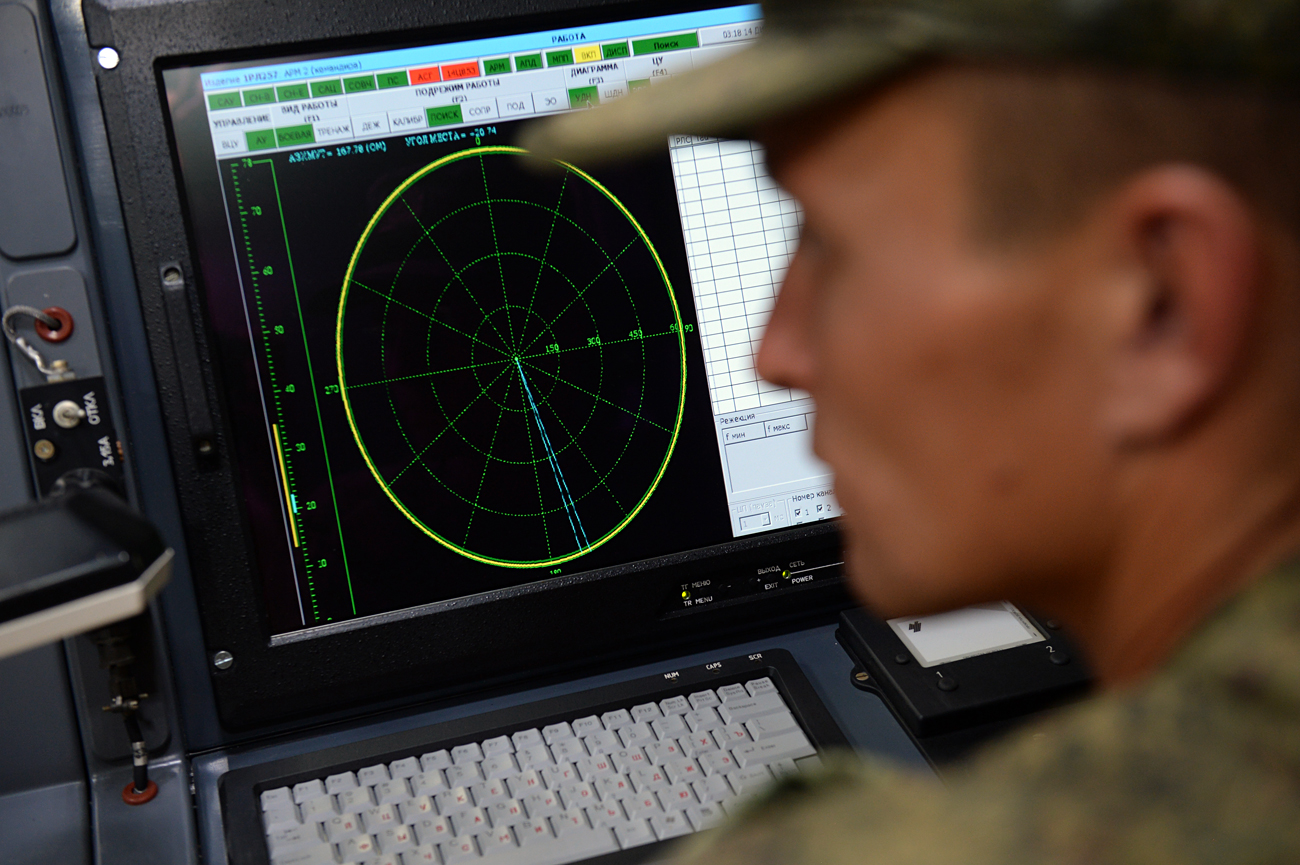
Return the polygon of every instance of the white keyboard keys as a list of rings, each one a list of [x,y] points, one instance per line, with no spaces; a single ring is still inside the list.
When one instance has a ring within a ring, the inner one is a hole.
[[[471,789],[475,804],[479,806],[490,805],[510,798],[508,787],[505,780],[499,778],[475,785]]]
[[[339,845],[342,856],[344,862],[355,862],[367,860],[373,858],[376,852],[375,840],[369,835],[361,835],[348,839]]]
[[[590,715],[577,719],[572,722],[571,727],[577,737],[585,737],[603,729],[599,718],[594,715]]]
[[[542,729],[543,738],[546,745],[551,745],[561,740],[573,738],[575,734],[568,722],[561,722],[561,723],[549,725]]]
[[[426,753],[420,756],[420,760],[421,768],[426,772],[430,772],[447,768],[451,765],[451,760],[449,752],[445,749],[439,751]]]
[[[663,770],[657,767],[650,766],[633,770],[629,776],[636,791],[640,793],[669,786],[669,782]]]
[[[323,797],[328,795],[321,780],[317,779],[298,783],[293,788],[293,798],[294,802],[300,805],[306,802]]]
[[[476,834],[489,828],[489,821],[487,813],[483,808],[471,808],[451,815],[452,828],[457,836],[471,835]]]
[[[438,769],[419,773],[411,779],[411,785],[414,795],[432,795],[448,788],[442,772]]]
[[[264,810],[262,816],[264,831],[268,833],[301,826],[302,822],[296,805],[290,804],[276,806]]]
[[[619,801],[611,798],[599,805],[588,807],[586,811],[589,820],[594,828],[609,827],[623,823],[627,819]]]
[[[555,835],[560,838],[578,831],[589,831],[589,826],[582,807],[571,807],[551,817],[552,828]]]
[[[643,749],[636,747],[616,751],[612,756],[616,769],[623,773],[647,766],[649,762]]]
[[[477,743],[472,743],[451,748],[451,754],[453,765],[460,765],[479,762],[483,760],[484,755],[480,747]]]
[[[655,837],[647,822],[641,818],[614,827],[614,832],[621,847],[625,849],[642,845],[654,841]]]
[[[337,798],[340,813],[358,813],[367,810],[376,804],[371,789],[367,787],[361,787],[356,789],[346,790],[339,794]]]
[[[507,779],[507,784],[513,798],[521,798],[527,795],[545,788],[542,778],[538,772],[530,770],[512,778]]]
[[[769,770],[763,765],[757,765],[729,773],[726,777],[736,794],[743,795],[759,792],[771,785],[774,780]]]
[[[514,745],[508,736],[503,736],[505,735],[486,740],[481,745],[483,753],[487,757],[513,753],[514,749]]]
[[[725,747],[731,748],[734,744],[748,742],[752,740],[745,726],[741,724],[729,724],[713,732],[720,745],[724,739],[728,743]]]
[[[678,696],[660,701],[659,705],[662,711],[665,716],[678,715],[683,714],[691,709],[688,699],[683,696]]]
[[[414,757],[409,757],[397,760],[389,764],[390,776],[395,779],[398,778],[408,779],[420,773],[422,768],[418,759]]]
[[[347,790],[358,788],[358,781],[355,773],[349,771],[328,776],[325,780],[325,786],[328,793],[333,794],[337,794]]]
[[[692,831],[688,818],[683,812],[668,813],[650,816],[649,822],[658,840],[664,840],[686,834]]]
[[[446,815],[473,808],[471,793],[465,786],[458,786],[439,793],[434,798],[440,814]]]
[[[323,822],[338,814],[332,797],[327,796],[306,801],[299,807],[303,823],[318,823]]]
[[[566,785],[558,789],[562,802],[566,809],[588,806],[596,802],[598,797],[592,785],[586,782]]]
[[[449,839],[454,836],[449,818],[440,816],[423,819],[412,824],[418,841],[420,845],[437,844]]]
[[[522,803],[516,799],[509,799],[493,804],[487,809],[493,826],[512,826],[526,818]]]
[[[550,747],[554,758],[558,762],[574,762],[589,755],[581,740],[576,738],[569,738],[558,742]]]
[[[404,824],[413,824],[419,820],[434,816],[438,813],[432,800],[428,795],[412,797],[399,805],[400,814]]]
[[[317,824],[313,823],[308,825],[294,827],[267,834],[268,846],[273,856],[280,853],[286,853],[311,847],[320,843],[324,840],[321,835]]]
[[[630,747],[634,745],[644,745],[656,741],[658,737],[652,732],[648,724],[642,722],[624,726],[618,730],[619,737],[625,747]]]
[[[536,769],[546,766],[553,765],[553,759],[549,749],[544,743],[521,748],[516,751],[515,757],[520,768],[524,770]]]
[[[598,730],[582,739],[590,755],[607,754],[622,748],[622,743],[614,731]]]
[[[484,857],[489,858],[516,848],[512,829],[507,826],[503,826],[491,832],[478,835],[478,843]]]
[[[364,786],[374,786],[374,785],[390,779],[387,767],[383,764],[378,764],[358,770],[357,775],[359,783]]]
[[[404,854],[403,861],[403,865],[439,865],[440,860],[434,844],[423,844]]]
[[[662,812],[658,799],[653,793],[645,793],[637,796],[627,797],[620,800],[630,819],[644,818]]]
[[[376,799],[379,805],[401,803],[410,798],[413,793],[404,777],[387,781],[381,782],[375,785],[374,790]]]
[[[646,703],[631,707],[631,714],[634,720],[641,723],[648,723],[652,721],[664,717],[660,708],[656,703]]]
[[[785,710],[785,705],[779,694],[772,692],[761,692],[756,696],[752,696],[745,700],[736,700],[723,703],[718,711],[723,721],[727,724],[743,722],[750,718]]]
[[[706,775],[723,774],[733,771],[740,767],[729,751],[713,750],[700,755],[698,761]]]
[[[678,783],[657,792],[657,796],[663,809],[667,812],[682,809],[696,804],[696,799],[689,785],[685,783]]]
[[[695,733],[714,729],[723,726],[717,711],[711,707],[706,707],[701,709],[690,711],[683,716],[688,727]]]
[[[745,687],[748,693],[752,696],[769,693],[776,693],[776,687],[769,677],[763,677],[746,683]]]
[[[783,734],[766,738],[761,741],[740,745],[731,750],[737,763],[742,767],[755,763],[768,764],[784,758],[795,759],[816,754],[815,750],[803,732],[796,729]]]
[[[721,702],[715,692],[711,690],[705,690],[690,694],[688,698],[689,702],[693,709],[697,710],[702,708],[718,706]]]
[[[610,758],[603,756],[594,756],[579,759],[576,764],[579,773],[584,781],[591,781],[614,774],[616,771]]]
[[[650,725],[659,740],[679,737],[687,733],[688,729],[686,724],[682,717],[677,715],[674,715],[652,721]]]
[[[550,791],[544,791],[528,795],[522,800],[529,819],[536,820],[560,812],[563,808],[558,793]]]
[[[725,703],[735,699],[743,699],[751,696],[741,684],[734,684],[721,687],[716,692],[722,702]]]
[[[577,769],[571,763],[564,763],[556,766],[542,769],[541,773],[547,787],[551,789],[557,789],[562,786],[576,782],[580,780]]]
[[[514,733],[511,738],[516,750],[534,746],[544,744],[544,740],[539,730],[534,728]]]
[[[261,806],[264,811],[272,807],[294,804],[292,792],[287,786],[262,792],[260,796]]]
[[[362,815],[366,831],[372,834],[390,826],[401,825],[396,806],[389,804],[385,804],[366,810]]]
[[[791,713],[787,711],[782,711],[749,720],[745,722],[744,726],[754,741],[759,741],[793,730],[798,729],[798,725]]]
[[[729,798],[734,794],[724,774],[716,774],[693,782],[692,787],[697,799],[703,803],[716,802]]]
[[[272,856],[272,865],[334,865],[335,861],[332,845],[324,844],[314,847]]]
[[[601,720],[606,730],[611,731],[616,731],[622,727],[633,724],[633,720],[627,709],[621,709],[605,713],[601,716]]]
[[[462,786],[485,780],[480,764],[471,762],[452,766],[443,771],[449,787]]]
[[[545,818],[530,818],[515,825],[514,830],[520,847],[544,843],[552,838],[549,824]]]
[[[488,780],[508,777],[519,773],[520,768],[513,754],[502,754],[495,756],[489,757],[482,762],[481,767],[482,773]]]
[[[724,817],[720,808],[713,804],[703,804],[687,808],[685,813],[697,832],[717,825]]]
[[[445,865],[456,865],[456,863],[478,860],[478,852],[475,840],[472,836],[455,837],[441,845],[442,854]]]
[[[384,855],[403,852],[412,849],[416,846],[415,836],[411,827],[403,825],[403,826],[390,827],[384,830],[375,837],[380,850]]]
[[[695,760],[684,758],[665,763],[664,770],[671,783],[675,784],[683,782],[689,783],[704,776]]]

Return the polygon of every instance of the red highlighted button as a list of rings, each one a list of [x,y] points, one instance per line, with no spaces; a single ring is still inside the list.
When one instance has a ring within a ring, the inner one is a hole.
[[[417,69],[411,69],[409,72],[411,85],[415,85],[440,82],[442,77],[438,66]]]
[[[467,62],[452,64],[446,64],[441,67],[443,80],[455,80],[479,77],[479,65],[477,61],[469,61]]]

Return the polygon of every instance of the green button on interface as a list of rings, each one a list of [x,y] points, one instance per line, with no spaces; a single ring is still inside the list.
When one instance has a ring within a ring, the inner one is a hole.
[[[594,107],[599,104],[599,96],[597,87],[592,86],[590,87],[573,88],[568,91],[571,108],[589,108]]]
[[[280,102],[304,99],[308,98],[310,94],[308,85],[305,83],[301,84],[280,86],[276,88],[277,97]]]
[[[515,65],[516,71],[525,71],[543,69],[542,55],[538,52],[537,54],[525,55],[515,57]]]
[[[332,80],[311,82],[311,95],[316,98],[343,95],[343,89],[341,81],[337,79]]]
[[[409,82],[406,71],[396,71],[392,72],[382,73],[377,76],[379,89],[388,89],[408,86]]]
[[[629,92],[638,90],[650,86],[650,79],[639,79],[635,80],[631,80],[627,81]]]
[[[574,62],[573,54],[572,50],[546,51],[546,65],[549,67],[553,66],[570,65]]]
[[[208,95],[209,107],[212,110],[217,110],[242,107],[242,103],[240,93],[236,91],[227,93],[214,94]]]
[[[608,59],[630,57],[629,47],[627,42],[619,42],[615,43],[601,45],[602,59]]]
[[[495,75],[512,72],[510,58],[509,57],[483,60],[483,66],[485,75]]]
[[[343,83],[345,92],[350,93],[372,91],[376,89],[376,84],[374,76],[361,76],[357,77],[343,79]]]
[[[276,140],[273,130],[260,130],[254,131],[246,132],[246,140],[250,151],[262,150],[276,147]]]
[[[431,127],[463,122],[462,117],[461,104],[426,109],[428,125]]]
[[[638,55],[685,49],[698,47],[698,37],[696,33],[682,33],[672,35],[662,36],[639,40],[634,40],[632,44],[633,52]]]
[[[243,91],[244,104],[248,106],[271,104],[276,101],[274,90],[272,87]]]
[[[313,127],[309,124],[278,128],[275,131],[278,146],[284,147],[315,143]]]

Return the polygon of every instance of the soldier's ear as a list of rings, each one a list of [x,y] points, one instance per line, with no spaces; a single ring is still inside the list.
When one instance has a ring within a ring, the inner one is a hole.
[[[1146,171],[1129,180],[1106,204],[1116,255],[1125,264],[1115,272],[1125,274],[1115,296],[1115,343],[1110,346],[1110,374],[1103,420],[1109,432],[1123,443],[1144,444],[1179,434],[1222,394],[1244,354],[1255,315],[1260,310],[1264,237],[1249,204],[1232,186],[1211,172],[1190,165],[1168,165]]]

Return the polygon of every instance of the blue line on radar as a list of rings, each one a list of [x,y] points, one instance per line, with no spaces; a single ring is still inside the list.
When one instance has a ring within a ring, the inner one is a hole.
[[[519,359],[514,359],[536,424],[563,503],[577,544],[582,548],[589,548],[590,544],[577,512],[575,503],[565,481],[555,452],[542,422],[538,408]]]

